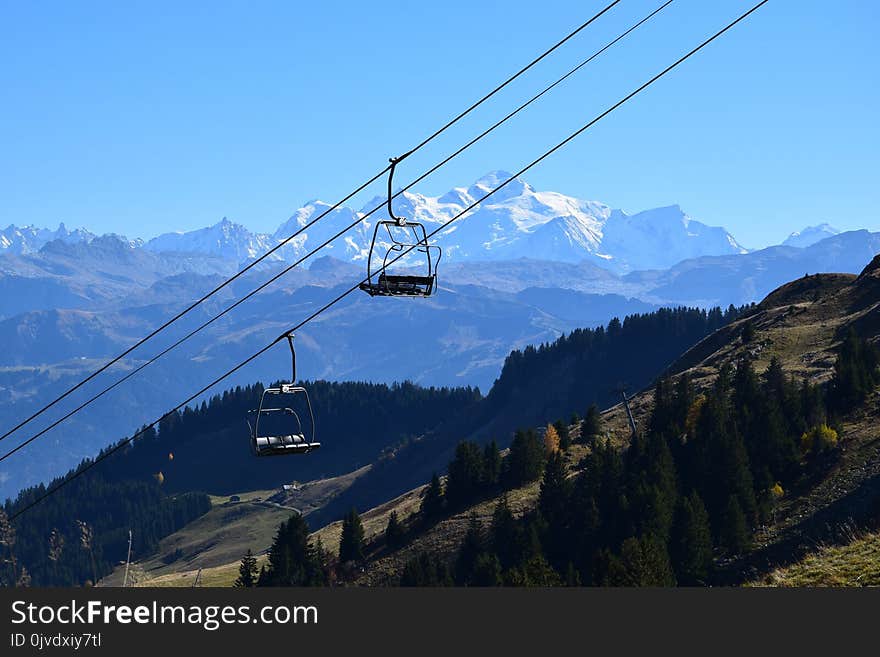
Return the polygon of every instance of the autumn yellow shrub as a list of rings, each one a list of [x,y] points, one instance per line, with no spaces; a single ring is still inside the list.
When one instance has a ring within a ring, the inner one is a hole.
[[[802,453],[807,454],[820,454],[835,449],[839,441],[838,433],[832,428],[823,423],[802,434],[800,444]]]

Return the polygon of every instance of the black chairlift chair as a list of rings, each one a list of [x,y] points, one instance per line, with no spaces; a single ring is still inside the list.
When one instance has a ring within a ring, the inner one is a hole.
[[[296,384],[296,357],[291,333],[287,337],[292,359],[292,377],[290,383],[281,383],[277,386],[264,389],[260,401],[259,409],[249,411],[248,423],[252,452],[257,456],[270,456],[294,454],[305,454],[320,448],[320,443],[315,440],[315,420],[307,390],[303,387]]]
[[[416,222],[410,222],[404,217],[398,217],[393,214],[391,203],[393,174],[397,163],[406,156],[390,159],[391,165],[388,181],[388,196],[387,207],[390,220],[383,220],[376,223],[368,257],[367,269],[368,278],[358,286],[371,296],[428,297],[436,290],[437,276],[437,269],[442,253],[440,247],[428,244],[425,226]],[[423,254],[417,258],[422,262],[420,273],[413,273],[409,267],[403,268],[406,258],[401,255],[410,253]],[[391,245],[386,249],[382,241],[386,234]],[[395,268],[395,272],[388,271],[389,263]]]

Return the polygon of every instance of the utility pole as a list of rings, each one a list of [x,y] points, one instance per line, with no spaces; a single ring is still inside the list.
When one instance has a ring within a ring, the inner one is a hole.
[[[197,572],[197,574],[192,585],[192,588],[196,588],[200,585],[202,570],[201,566]]]
[[[127,587],[131,554],[132,546],[132,532],[130,528],[129,533],[128,550],[124,578],[123,587]]]
[[[629,399],[627,395],[625,386],[621,386],[617,389],[621,395],[631,430],[632,437],[635,438],[637,434],[637,428],[631,410],[629,403]]]

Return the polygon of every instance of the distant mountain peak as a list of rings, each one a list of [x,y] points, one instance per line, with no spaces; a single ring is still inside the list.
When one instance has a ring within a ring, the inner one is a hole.
[[[41,228],[31,225],[19,227],[11,224],[0,232],[0,252],[5,252],[23,255],[39,252],[47,243],[57,240],[61,240],[66,243],[89,242],[95,238],[94,234],[84,229],[77,229],[69,230],[64,223],[60,222],[56,230]]]
[[[805,248],[834,235],[840,234],[841,231],[828,223],[821,223],[814,226],[809,226],[799,231],[792,232],[782,243],[785,246],[791,246],[801,248]]]
[[[514,178],[512,173],[502,170],[495,170],[484,175],[469,187],[467,192],[475,201],[492,191],[497,189],[485,202],[491,204],[515,197],[534,193],[534,189],[521,178]]]
[[[186,253],[210,255],[240,262],[253,259],[266,253],[274,244],[274,240],[267,235],[253,233],[241,224],[232,221],[224,216],[220,221],[208,227],[185,232],[171,232],[160,235],[148,241],[143,247],[152,252]]]
[[[475,187],[483,187],[487,189],[491,189],[497,187],[505,181],[513,177],[512,173],[508,171],[499,169],[488,172],[472,184]],[[518,178],[516,180],[522,185],[527,185],[522,179]],[[511,181],[511,185],[516,181]]]

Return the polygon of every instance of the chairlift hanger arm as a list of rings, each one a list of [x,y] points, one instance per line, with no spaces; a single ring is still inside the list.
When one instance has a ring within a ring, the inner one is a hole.
[[[296,375],[296,356],[294,347],[293,342],[294,337],[294,333],[290,332],[284,335],[287,339],[291,354],[292,368],[292,373],[291,384],[295,384],[297,380]]]
[[[406,217],[398,217],[394,215],[392,207],[392,194],[393,196],[392,185],[394,172],[397,164],[410,155],[412,150],[397,157],[393,157],[389,158],[390,165],[389,169],[388,182],[387,205],[388,216],[397,223],[397,225],[403,226],[406,225]]]

